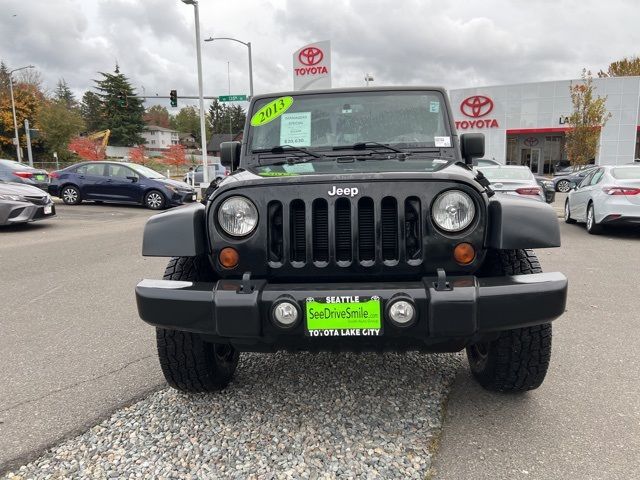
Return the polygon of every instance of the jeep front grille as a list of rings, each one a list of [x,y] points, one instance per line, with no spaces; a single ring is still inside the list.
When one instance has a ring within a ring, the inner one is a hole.
[[[376,201],[368,196],[357,199],[343,197],[331,202],[321,198],[310,201],[296,199],[288,203],[277,201],[270,202],[267,209],[267,225],[268,259],[273,268],[289,263],[299,267],[311,261],[319,268],[333,262],[343,266],[355,263],[367,266],[381,261],[390,266],[402,262],[420,261],[422,257],[423,236],[421,202],[418,197],[410,197],[400,202],[394,197],[388,196]]]

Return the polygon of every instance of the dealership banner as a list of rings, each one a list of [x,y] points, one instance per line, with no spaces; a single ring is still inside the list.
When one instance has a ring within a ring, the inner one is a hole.
[[[293,68],[294,90],[303,90],[323,88],[331,88],[331,56],[330,41],[326,40],[306,45],[293,53]]]

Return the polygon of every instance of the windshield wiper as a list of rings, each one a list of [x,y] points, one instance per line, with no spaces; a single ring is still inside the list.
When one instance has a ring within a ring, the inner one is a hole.
[[[403,154],[410,155],[410,153],[395,147],[385,144],[379,142],[371,141],[367,141],[365,142],[359,142],[354,144],[350,146],[337,146],[333,147],[333,150],[344,150],[348,149],[359,150],[365,150],[369,147],[380,147],[394,152]]]
[[[269,149],[258,149],[252,150],[252,153],[264,153],[269,152],[275,154],[282,154],[286,152],[300,152],[307,155],[311,156],[315,158],[320,158],[323,156],[302,147],[297,147],[292,145],[288,145],[283,145],[275,146]]]

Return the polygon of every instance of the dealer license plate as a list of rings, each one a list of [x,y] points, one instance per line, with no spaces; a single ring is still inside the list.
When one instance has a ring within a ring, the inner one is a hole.
[[[41,174],[38,174],[34,175],[34,178],[39,181],[46,181],[48,177],[45,175]]]
[[[44,214],[47,215],[51,214],[52,212],[52,207],[51,205],[48,205],[44,206]]]
[[[382,336],[381,299],[377,296],[364,297],[360,296],[327,296],[325,297],[310,297],[305,300],[306,327],[305,332],[307,336],[315,337],[358,336]]]

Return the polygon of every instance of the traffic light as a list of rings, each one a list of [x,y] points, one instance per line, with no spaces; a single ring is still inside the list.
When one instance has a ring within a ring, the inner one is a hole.
[[[177,90],[171,90],[170,93],[170,103],[171,107],[177,107]]]

